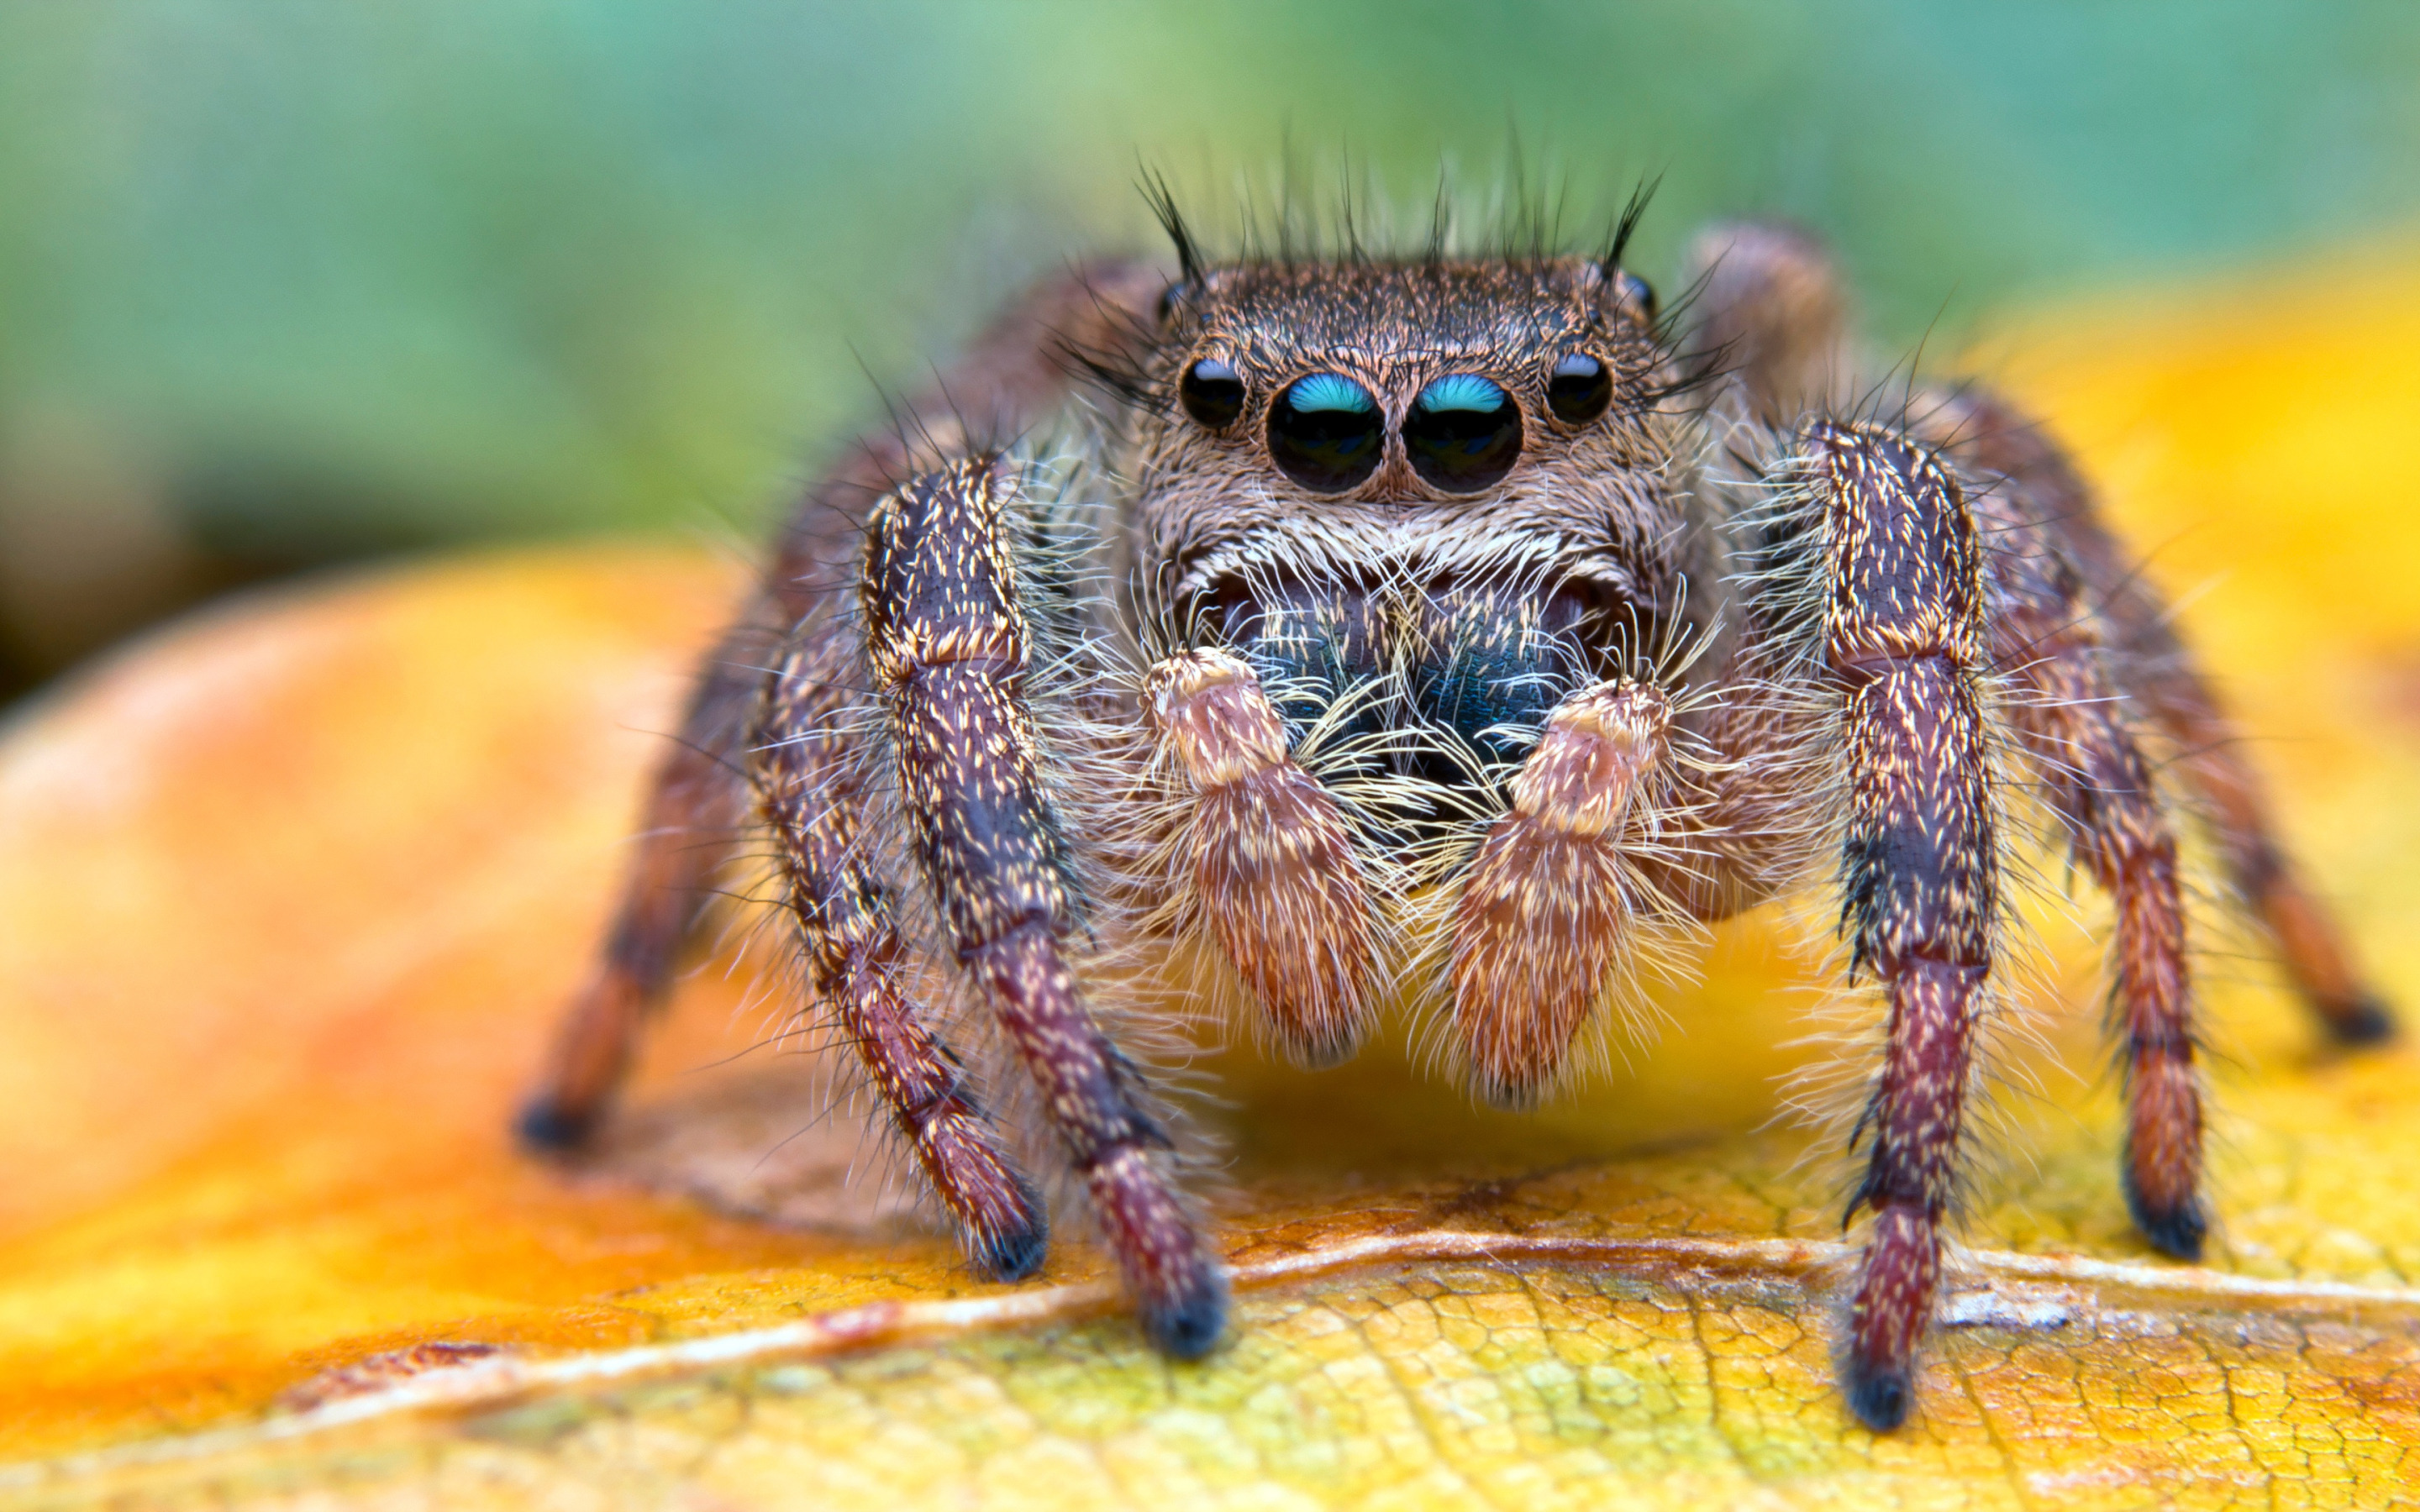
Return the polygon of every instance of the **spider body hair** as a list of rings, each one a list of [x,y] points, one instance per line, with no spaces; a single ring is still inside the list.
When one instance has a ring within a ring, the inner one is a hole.
[[[1188,1011],[1241,1018],[1300,1062],[1342,1058],[1393,1002],[1419,1014],[1420,1049],[1489,1102],[1534,1103],[1641,1018],[1645,978],[1683,973],[1707,924],[1771,899],[1822,894],[1870,1053],[1850,1070],[1851,1217],[1871,1215],[1839,1356],[1847,1403],[1877,1430],[1911,1412],[1994,1036],[2010,1027],[2028,804],[2116,902],[2112,1012],[2129,1103],[2121,1187],[2147,1240],[2191,1258],[2209,1225],[2181,864],[2156,743],[2180,742],[2240,889],[2325,1024],[2356,1041],[2385,1021],[2277,844],[2215,703],[2056,451],[1996,398],[1866,365],[1847,344],[1844,296],[1820,246],[1785,226],[1719,227],[1695,243],[1683,296],[1666,306],[1621,263],[1647,196],[1634,195],[1599,255],[1554,254],[1558,207],[1520,187],[1491,247],[1466,253],[1442,207],[1411,254],[1377,255],[1366,203],[1342,213],[1342,246],[1322,250],[1290,198],[1233,260],[1213,260],[1156,177],[1145,192],[1175,247],[1176,270],[1099,263],[1047,282],[808,494],[766,584],[706,669],[649,810],[658,835],[764,826],[814,1005],[861,1065],[898,1139],[985,1274],[1012,1279],[1040,1265],[1050,1223],[1038,1166],[1081,1191],[1155,1343],[1187,1359],[1216,1345],[1226,1298],[1157,1032]],[[651,838],[523,1132],[540,1144],[574,1142],[603,1110],[717,856]]]

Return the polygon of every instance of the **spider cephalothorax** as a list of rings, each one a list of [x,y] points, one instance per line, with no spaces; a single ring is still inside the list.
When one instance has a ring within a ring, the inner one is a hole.
[[[2147,750],[2164,748],[2206,802],[2244,903],[2274,933],[2301,989],[2342,1038],[2376,1038],[2387,1022],[2281,856],[2210,696],[2056,451],[1991,397],[1908,385],[1885,410],[1841,340],[1838,285],[1818,250],[1784,229],[1731,226],[1699,240],[1688,309],[1660,321],[1648,287],[1608,256],[1264,259],[1205,267],[1177,226],[1179,273],[1106,265],[1044,285],[997,327],[899,432],[865,440],[806,499],[764,592],[705,670],[597,979],[576,1006],[523,1132],[541,1144],[576,1142],[605,1105],[733,835],[753,821],[770,835],[814,1006],[854,1050],[980,1271],[1016,1279],[1044,1258],[1045,1208],[928,995],[966,991],[987,1009],[1094,1211],[1153,1339],[1178,1356],[1206,1352],[1224,1326],[1223,1272],[1181,1189],[1149,1077],[1112,1038],[1105,996],[1144,991],[1135,962],[1192,963],[1305,1061],[1348,1055],[1382,1001],[1428,1002],[1472,1089],[1517,1104],[1553,1085],[1590,1021],[1620,1011],[1647,944],[1791,890],[1834,889],[1850,976],[1876,986],[1887,1024],[1857,1132],[1866,1168],[1850,1208],[1874,1214],[1842,1359],[1852,1406],[1876,1427],[1900,1421],[1935,1293],[1983,1016],[2005,974],[2002,878],[2021,793],[2063,826],[2076,865],[2117,896],[2113,1014],[2129,1087],[2126,1196],[2150,1242],[2189,1258],[2202,1246],[2201,1129],[2176,839]],[[1182,935],[1200,949],[1127,951]]]

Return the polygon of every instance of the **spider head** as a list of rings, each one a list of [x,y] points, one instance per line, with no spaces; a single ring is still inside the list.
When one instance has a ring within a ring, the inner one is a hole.
[[[1641,424],[1665,388],[1668,359],[1653,332],[1652,297],[1640,280],[1583,257],[1544,262],[1271,263],[1208,269],[1171,287],[1163,303],[1143,442],[1147,468],[1178,491],[1243,491],[1304,506],[1463,506],[1532,492],[1576,461],[1597,464],[1637,453]]]
[[[1643,282],[1590,259],[1248,264],[1195,270],[1170,291],[1134,417],[1133,517],[1140,554],[1167,595],[1175,640],[1230,643],[1276,681],[1314,689],[1313,704],[1376,683],[1398,690],[1392,706],[1370,705],[1372,720],[1452,728],[1466,745],[1500,725],[1533,725],[1567,684],[1598,674],[1614,637],[1628,641],[1659,603],[1655,589],[1628,571],[1660,532],[1674,425],[1663,408],[1675,370]]]

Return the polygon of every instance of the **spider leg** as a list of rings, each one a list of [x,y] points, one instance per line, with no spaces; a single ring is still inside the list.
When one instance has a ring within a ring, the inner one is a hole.
[[[1172,755],[1191,793],[1177,854],[1190,859],[1189,893],[1222,952],[1253,992],[1269,1023],[1298,1061],[1330,1065],[1350,1056],[1371,1018],[1374,971],[1373,921],[1371,900],[1347,822],[1334,801],[1287,752],[1282,723],[1249,665],[1228,652],[1204,649],[1179,653],[1153,666],[1142,684],[1143,711],[1162,749]]]
[[[2129,1124],[2124,1167],[2125,1189],[2135,1223],[2157,1248],[2179,1258],[2199,1259],[2208,1225],[2199,1195],[2203,1129],[2176,840],[2154,787],[2150,769],[2127,726],[2123,705],[2102,666],[2097,620],[2085,613],[2056,555],[1994,552],[1996,656],[2020,693],[2009,709],[2014,734],[2040,776],[2046,802],[2069,830],[2073,857],[2116,901],[2117,933],[2113,947],[2113,1028],[2123,1034]]]
[[[761,809],[772,835],[815,997],[831,1011],[934,1190],[954,1218],[972,1262],[985,1274],[1012,1281],[1032,1274],[1047,1256],[1047,1221],[1039,1195],[1013,1164],[992,1121],[970,1094],[959,1057],[929,1027],[902,987],[909,961],[883,880],[862,853],[860,740],[848,727],[863,713],[847,690],[853,670],[840,636],[829,633],[795,643],[768,681],[755,733],[752,768]]]
[[[1820,597],[1821,668],[1842,700],[1838,762],[1843,774],[1842,924],[1852,946],[1852,972],[1871,970],[1884,985],[1889,1011],[1883,1067],[1859,1129],[1869,1144],[1866,1171],[1848,1209],[1871,1208],[1875,1215],[1853,1304],[1843,1370],[1846,1394],[1856,1415],[1877,1431],[1898,1426],[1911,1406],[1913,1356],[1931,1317],[1940,1271],[1941,1226],[1954,1191],[1976,1019],[1993,958],[1998,843],[1986,719],[1978,682],[1983,655],[1979,537],[1956,479],[1930,455],[1898,437],[1868,425],[1818,421],[1803,431],[1792,469],[1807,508],[1776,523]]]
[[[1670,711],[1662,690],[1623,678],[1568,695],[1549,715],[1538,744],[1512,780],[1511,810],[1493,823],[1469,868],[1454,907],[1450,949],[1453,1032],[1481,1095],[1504,1105],[1532,1102],[1560,1066],[1587,1016],[1601,1000],[1634,943],[1638,880],[1621,848],[1637,834],[1634,815],[1665,766]]]
[[[734,849],[749,807],[743,748],[769,661],[786,632],[825,616],[857,564],[858,522],[894,480],[966,448],[971,433],[1012,434],[1065,393],[1080,360],[1108,356],[1134,332],[1165,281],[1148,266],[1105,262],[1045,280],[996,322],[940,381],[908,406],[895,428],[861,438],[805,495],[783,534],[769,582],[703,662],[676,744],[652,779],[642,826],[597,966],[559,1022],[548,1063],[516,1126],[522,1142],[540,1149],[575,1148],[588,1137],[627,1072],[645,1020],[660,1006],[679,959],[709,910],[712,879]]]
[[[1167,1353],[1191,1359],[1213,1348],[1224,1325],[1224,1273],[1201,1240],[1166,1167],[1167,1137],[1143,1108],[1140,1079],[1084,1006],[1064,946],[1078,925],[1068,879],[1066,845],[1042,788],[1040,742],[1023,691],[1031,654],[1027,622],[1017,595],[1008,506],[1013,486],[991,457],[962,460],[922,474],[878,504],[868,527],[860,597],[867,662],[885,709],[911,842],[961,964],[985,995],[1028,1072],[1043,1090],[1043,1107],[1086,1186],[1149,1336]]]
[[[2299,995],[2337,1040],[2348,1044],[2376,1042],[2394,1033],[2394,1016],[2382,997],[2362,977],[2339,924],[2306,885],[2276,833],[2262,783],[2218,697],[2172,625],[2169,609],[2102,521],[2088,491],[2059,451],[2035,425],[1994,396],[1972,393],[1946,409],[1941,423],[1956,425],[1978,466],[2011,477],[2081,581],[2080,599],[2108,625],[2120,684],[2180,748],[2176,764],[2205,806],[2224,863],[2245,907],[2269,933]]]
[[[676,743],[658,769],[646,800],[644,822],[597,964],[559,1024],[539,1088],[520,1112],[516,1131],[525,1143],[540,1149],[569,1149],[585,1140],[627,1072],[644,1022],[659,1004],[680,953],[712,902],[711,882],[731,853],[747,808],[743,748],[748,723],[763,686],[762,646],[771,639],[752,614],[729,632],[702,668]]]

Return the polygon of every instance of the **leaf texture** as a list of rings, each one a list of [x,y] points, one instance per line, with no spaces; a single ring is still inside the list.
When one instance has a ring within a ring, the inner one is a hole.
[[[601,1155],[568,1173],[515,1155],[506,1119],[604,912],[636,794],[695,655],[740,585],[732,570],[669,549],[587,548],[421,564],[238,602],[134,648],[20,717],[0,754],[0,1501],[29,1505],[1519,1507],[2389,1505],[2420,1489],[2420,1107],[2412,1052],[2325,1053],[2245,942],[2213,933],[2201,966],[2215,1045],[2217,1239],[2206,1268],[2160,1261],[2131,1234],[2119,1196],[2089,896],[2045,903],[2041,1042],[2012,1051],[2003,1114],[1907,1431],[1879,1440],[1851,1424],[1831,1387],[1844,1276],[1838,1171],[1776,1112],[1778,1079],[1812,1062],[1808,951],[1769,917],[1719,931],[1702,981],[1662,995],[1666,1030],[1541,1115],[1476,1112],[1424,1072],[1406,1032],[1340,1071],[1308,1075],[1232,1049],[1204,1054],[1202,1120],[1232,1158],[1217,1203],[1240,1285],[1234,1342],[1202,1367],[1173,1366],[1147,1352],[1074,1227],[1038,1284],[976,1285],[918,1215],[815,1057],[783,1037],[780,952],[741,942],[689,982]],[[2067,311],[1984,349],[2004,378],[2076,445],[2254,731],[2289,828],[2392,994],[2420,1009],[2420,956],[2399,925],[2420,897],[2420,530],[2397,455],[2420,399],[2420,282],[2384,260],[2164,301]]]

